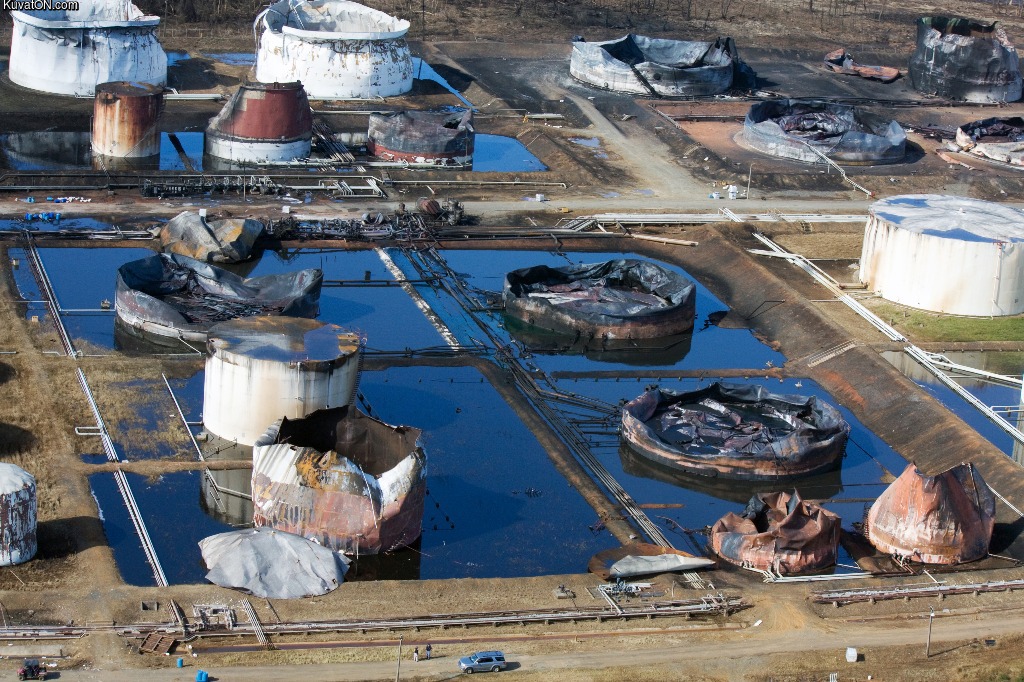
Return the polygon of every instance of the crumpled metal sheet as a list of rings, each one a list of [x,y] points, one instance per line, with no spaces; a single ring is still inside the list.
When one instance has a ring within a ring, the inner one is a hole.
[[[276,528],[301,535],[333,549],[359,555],[380,553],[413,543],[421,535],[426,486],[426,456],[419,442],[420,430],[405,426],[391,426],[370,417],[351,406],[318,410],[301,419],[283,419],[271,426],[255,445],[253,455],[252,493],[255,525]]]
[[[208,263],[235,263],[247,260],[252,256],[253,246],[264,230],[264,223],[251,219],[227,219],[208,221],[195,212],[184,211],[163,225],[159,234],[163,251],[180,255]]]
[[[1015,165],[1024,165],[1024,118],[1016,116],[1014,117],[994,117],[972,122],[959,127],[956,132],[955,143],[960,150],[978,157]]]
[[[253,528],[223,533],[205,538],[199,544],[205,564],[209,570],[206,576],[207,580],[222,587],[241,590],[258,597],[277,599],[293,599],[328,594],[342,583],[350,562],[344,555],[293,534],[268,528]]]
[[[468,109],[460,112],[408,111],[373,113],[369,118],[367,149],[369,154],[388,160],[405,160],[421,163],[426,162],[451,160],[461,164],[471,163],[473,154],[475,137],[472,110]]]
[[[21,564],[33,558],[37,551],[37,492],[35,478],[28,472],[13,464],[0,462],[0,566]]]
[[[995,498],[979,472],[971,463],[961,464],[933,476],[923,475],[912,462],[898,478],[876,500],[868,514],[866,532],[871,544],[880,551],[925,563],[959,564],[987,557],[995,520]]]
[[[981,103],[1018,101],[1022,95],[1022,79],[1017,51],[1002,28],[995,22],[989,24],[966,18],[937,16],[933,17],[920,17],[917,21],[916,49],[910,59],[909,74],[913,87],[918,91],[950,99]]]
[[[630,259],[617,259],[601,263],[553,268],[543,265],[520,269],[506,274],[503,290],[505,315],[535,327],[566,335],[573,339],[572,343],[594,341],[588,346],[594,350],[604,341],[613,340],[662,338],[685,333],[693,329],[696,291],[694,282],[653,262]]]
[[[672,40],[629,34],[620,39],[593,43],[574,40],[570,63],[570,75],[583,82],[613,91],[660,96],[705,96],[723,93],[733,87],[752,87],[757,77],[740,59],[733,38],[721,37],[712,42]]]
[[[900,77],[899,69],[891,67],[868,65],[863,65],[856,62],[853,56],[844,49],[840,48],[825,55],[824,60],[825,67],[836,73],[858,76],[870,80],[877,80],[884,83],[889,83]]]
[[[129,81],[161,86],[166,84],[167,58],[156,36],[160,18],[146,15],[134,4],[112,0],[94,0],[77,4],[76,10],[42,10],[12,11],[13,26],[9,75],[13,82],[31,89],[67,95],[93,96],[97,84],[115,81]]]
[[[603,550],[592,556],[588,563],[588,570],[605,580],[611,580],[639,575],[645,575],[683,570],[698,570],[704,568],[712,568],[717,564],[714,560],[703,557],[698,557],[674,548],[636,541],[632,541],[621,546]]]
[[[205,342],[209,328],[218,322],[239,317],[259,315],[280,315],[296,317],[315,317],[318,312],[323,275],[320,269],[310,269],[289,273],[245,279],[220,268],[178,254],[160,254],[128,263],[118,269],[115,297],[115,312],[123,322],[143,332],[193,341]]]
[[[820,153],[838,163],[853,165],[870,165],[902,162],[905,156],[906,133],[898,123],[852,106],[828,102],[783,99],[758,102],[751,107],[744,121],[743,140],[752,148],[763,153],[810,163],[823,163]]]
[[[731,563],[784,575],[796,575],[819,571],[836,563],[841,526],[841,518],[815,504],[804,501],[795,490],[793,494],[783,492],[759,493],[752,497],[742,515],[729,512],[711,527],[710,538],[712,549],[720,556]]]
[[[653,388],[627,404],[622,409],[622,435],[627,445],[643,457],[674,470],[704,476],[739,479],[777,481],[824,472],[836,466],[843,454],[850,427],[835,408],[813,396],[772,394],[760,385],[717,382],[688,393]]]

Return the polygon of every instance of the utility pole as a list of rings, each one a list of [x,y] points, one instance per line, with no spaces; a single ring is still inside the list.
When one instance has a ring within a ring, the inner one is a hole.
[[[398,657],[397,664],[395,681],[399,682],[400,678],[400,669],[402,657],[402,647],[404,636],[400,635],[399,645],[398,650]]]
[[[932,631],[932,625],[935,614],[933,607],[930,607],[930,611],[928,629],[928,633],[926,647],[926,658],[930,658],[930,646]]]
[[[748,177],[747,188],[745,197],[748,201],[750,198],[750,190],[752,170],[752,163],[751,163],[748,170]]]

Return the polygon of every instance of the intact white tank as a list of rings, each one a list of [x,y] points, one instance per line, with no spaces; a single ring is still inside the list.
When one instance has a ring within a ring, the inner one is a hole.
[[[1003,316],[1024,313],[1024,211],[1000,204],[967,198],[927,194],[889,197],[873,204],[869,211],[860,263],[860,278],[869,288],[890,301],[929,311],[970,316]]]
[[[405,36],[410,26],[409,22],[349,0],[281,0],[258,14],[253,31],[260,34],[256,62],[256,80],[265,83],[301,82],[309,97],[315,99],[370,99],[400,95],[412,90],[413,62]]]
[[[356,385],[361,347],[358,335],[343,330],[336,325],[300,318],[254,317],[234,320],[216,325],[209,331],[204,391],[204,427],[213,434],[227,440],[250,446],[276,421],[284,417],[291,419],[301,418],[318,409],[344,406],[350,403]]]
[[[23,563],[33,558],[37,551],[37,503],[35,479],[31,474],[15,465],[7,463],[0,463],[0,565],[5,566]]]

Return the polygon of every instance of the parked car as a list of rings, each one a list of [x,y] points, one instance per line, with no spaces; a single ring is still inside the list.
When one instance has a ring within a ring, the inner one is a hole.
[[[507,665],[505,658],[504,653],[500,651],[481,651],[459,659],[459,666],[462,671],[468,674],[487,671],[496,672],[506,669]]]
[[[47,672],[37,659],[25,659],[22,666],[18,669],[18,680],[45,680]]]

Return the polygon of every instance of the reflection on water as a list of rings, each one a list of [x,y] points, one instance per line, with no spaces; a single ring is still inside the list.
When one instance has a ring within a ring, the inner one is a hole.
[[[693,333],[653,339],[621,340],[594,338],[587,340],[542,329],[529,325],[515,317],[503,316],[503,325],[513,338],[522,343],[530,353],[565,356],[570,355],[583,355],[596,362],[615,363],[625,365],[654,367],[675,365],[682,361],[691,348]]]
[[[546,171],[547,167],[518,140],[511,137],[477,133],[475,136],[472,169],[478,172],[525,172]]]
[[[46,131],[42,132],[11,133],[0,135],[0,154],[4,168],[22,171],[72,170],[124,171],[139,170],[186,170],[185,165],[173,143],[170,136],[175,135],[196,171],[202,171],[204,134],[199,132],[160,133],[160,154],[147,157],[125,158],[94,155],[91,149],[91,134],[87,131]]]

